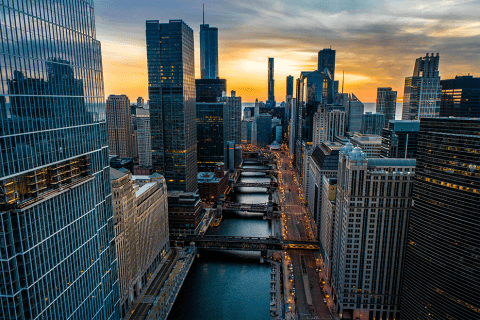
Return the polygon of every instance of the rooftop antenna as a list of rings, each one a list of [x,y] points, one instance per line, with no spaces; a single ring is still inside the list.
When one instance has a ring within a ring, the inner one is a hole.
[[[203,6],[203,26],[205,24],[204,13],[204,3]]]
[[[344,71],[343,69],[343,73],[342,86],[342,95],[344,92]]]

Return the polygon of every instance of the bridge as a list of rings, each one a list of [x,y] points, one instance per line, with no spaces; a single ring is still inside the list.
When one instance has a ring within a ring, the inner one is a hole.
[[[250,183],[238,182],[233,185],[235,187],[257,187],[270,189],[274,189],[278,188],[278,183],[276,182],[255,183]]]
[[[231,202],[224,202],[221,206],[222,211],[234,211],[255,212],[259,212],[263,213],[263,219],[278,219],[280,216],[280,209],[276,203],[272,203],[271,205],[263,203],[264,204],[247,204]]]
[[[319,250],[319,246],[317,242],[313,241],[293,240],[285,240],[271,237],[267,238],[261,237],[245,237],[223,236],[178,236],[180,237],[172,238],[172,241],[180,241],[184,243],[184,245],[190,245],[190,243],[194,242],[196,247],[199,248],[213,250],[234,250],[255,251],[278,250],[284,250],[288,248],[310,250]]]
[[[276,170],[272,169],[268,168],[270,169],[253,168],[237,168],[236,171],[241,172],[264,172],[262,173],[276,172]]]

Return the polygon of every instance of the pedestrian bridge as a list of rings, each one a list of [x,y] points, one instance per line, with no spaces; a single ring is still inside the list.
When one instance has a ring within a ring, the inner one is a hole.
[[[287,240],[270,237],[267,238],[263,237],[246,237],[224,236],[180,236],[171,240],[179,242],[183,242],[186,245],[190,245],[190,243],[194,242],[196,247],[198,248],[214,250],[235,250],[254,251],[277,250],[284,250],[288,248],[294,249],[315,250],[319,250],[318,242],[314,241],[291,240]]]

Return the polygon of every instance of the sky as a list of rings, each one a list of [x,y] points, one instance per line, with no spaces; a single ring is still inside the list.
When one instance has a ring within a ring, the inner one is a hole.
[[[412,75],[415,59],[430,53],[440,53],[439,71],[442,79],[453,78],[457,75],[467,75],[480,76],[480,0],[471,1],[457,0],[448,1],[419,0],[397,1],[365,0],[208,0],[202,1],[180,0],[157,1],[143,0],[95,0],[95,7],[97,38],[102,44],[103,67],[106,96],[113,94],[127,94],[133,103],[139,95],[148,99],[148,90],[145,36],[145,20],[157,20],[164,22],[176,19],[183,19],[194,31],[196,78],[200,78],[199,31],[202,20],[202,4],[205,3],[205,23],[219,29],[219,77],[227,80],[227,91],[235,90],[244,102],[253,102],[257,98],[262,101],[267,100],[267,57],[275,57],[275,94],[277,102],[285,101],[286,77],[291,74],[297,79],[302,71],[316,71],[319,50],[330,47],[336,51],[336,67],[335,78],[342,85],[342,72],[344,72],[344,92],[354,93],[362,102],[375,102],[377,87],[391,87],[398,92],[399,102],[403,98],[405,77]]]

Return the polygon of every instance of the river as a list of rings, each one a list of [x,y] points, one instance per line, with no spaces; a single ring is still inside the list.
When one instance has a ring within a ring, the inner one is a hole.
[[[270,301],[270,264],[260,264],[260,252],[225,251],[221,252],[209,251],[200,251],[200,257],[195,260],[173,307],[168,319],[173,320],[193,319],[204,320],[224,320],[228,319],[243,320],[265,320],[270,319],[269,305]],[[220,235],[269,237],[271,230],[268,220],[262,220],[261,215],[228,213],[224,217],[219,227],[211,229],[207,234]],[[267,203],[268,195],[263,189],[253,188],[244,188],[233,195],[232,201],[244,203]],[[261,182],[268,181],[268,178],[262,178],[260,174],[252,174],[240,177],[242,182]]]

